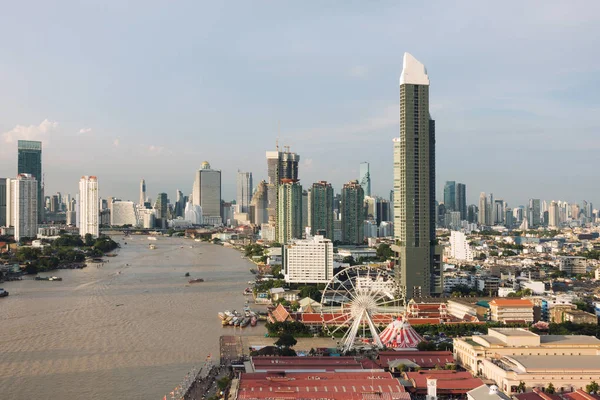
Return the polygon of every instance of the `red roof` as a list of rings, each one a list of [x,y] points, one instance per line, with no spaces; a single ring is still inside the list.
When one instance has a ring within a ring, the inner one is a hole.
[[[292,319],[289,313],[282,304],[279,304],[271,313],[269,316],[275,321],[280,322],[291,321]]]
[[[387,372],[370,371],[368,372],[310,372],[279,374],[259,373],[242,373],[240,379],[238,398],[242,400],[259,399],[295,399],[318,398],[337,400],[347,399],[352,400],[378,399],[391,400],[410,400],[410,395],[406,393],[403,386]]]
[[[252,357],[253,366],[256,371],[282,371],[305,370],[310,369],[332,371],[342,369],[354,369],[359,370],[364,368],[359,360],[353,357],[288,357],[280,356],[278,357]]]
[[[496,299],[488,303],[492,305],[503,307],[533,307],[533,303],[531,301],[522,299],[506,299],[502,298],[504,299]]]
[[[560,396],[556,394],[551,394],[545,393],[540,390],[536,388],[531,392],[515,394],[513,395],[519,400],[561,400]]]
[[[463,394],[484,384],[482,380],[478,378],[474,378],[469,372],[463,372],[448,370],[424,370],[416,372],[405,372],[406,378],[412,382],[414,387],[413,391],[418,394],[427,393],[427,378],[433,378],[437,379],[437,394]]]
[[[563,394],[563,397],[565,397],[572,400],[600,400],[600,395],[596,394],[591,394],[584,391],[580,389],[579,389],[574,392],[571,392]]]
[[[441,366],[454,363],[453,353],[449,351],[383,351],[379,353],[379,363],[383,368],[387,368],[390,361],[401,359],[407,359],[413,362],[423,368],[434,368],[436,365]]]

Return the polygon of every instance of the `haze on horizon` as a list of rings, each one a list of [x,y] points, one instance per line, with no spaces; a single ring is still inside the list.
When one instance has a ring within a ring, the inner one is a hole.
[[[46,195],[58,192],[76,194],[80,175],[98,175],[101,196],[137,200],[140,179],[145,177],[149,197],[165,191],[173,202],[176,188],[190,194],[195,171],[204,160],[223,172],[223,199],[234,199],[236,170],[252,171],[255,183],[266,178],[265,151],[274,149],[276,140],[301,155],[300,178],[304,186],[327,179],[338,193],[343,183],[358,178],[359,162],[370,161],[373,193],[387,198],[392,187],[392,138],[399,135],[399,80],[405,50],[426,65],[431,82],[430,95],[432,116],[436,121],[437,196],[440,200],[445,180],[466,183],[469,204],[476,203],[481,191],[490,192],[514,206],[525,203],[530,197],[578,202],[585,199],[600,205],[600,189],[597,184],[600,116],[600,52],[600,3],[594,1],[527,3],[512,1],[495,4],[477,2],[410,4],[391,2],[363,3],[193,2],[92,1],[26,2],[6,3],[0,16],[3,61],[0,66],[0,177],[13,177],[16,173],[17,139],[42,140]]]

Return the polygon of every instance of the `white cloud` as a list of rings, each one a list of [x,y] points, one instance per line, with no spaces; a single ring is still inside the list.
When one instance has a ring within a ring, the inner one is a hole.
[[[113,146],[115,147],[119,147],[120,143],[120,141],[117,137],[113,142]]]
[[[54,131],[58,128],[58,122],[46,119],[38,125],[31,125],[27,126],[21,125],[16,125],[13,129],[2,134],[4,142],[9,143],[13,143],[19,140],[37,140],[41,141],[47,138],[47,134]]]
[[[358,65],[352,67],[348,72],[349,77],[360,78],[366,77],[368,73],[368,69],[366,66]]]
[[[92,130],[92,128],[82,128],[79,130],[79,134],[83,134],[90,133]]]

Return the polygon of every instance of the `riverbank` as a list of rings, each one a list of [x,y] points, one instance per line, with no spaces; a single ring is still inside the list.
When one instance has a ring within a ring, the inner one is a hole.
[[[242,309],[246,299],[242,293],[252,276],[249,271],[253,264],[241,258],[239,252],[226,247],[179,238],[158,237],[155,250],[148,250],[148,239],[144,236],[130,236],[125,239],[114,237],[121,245],[120,254],[102,267],[61,271],[62,282],[41,282],[26,280],[3,283],[4,288],[12,294],[3,300],[0,316],[0,384],[4,398],[19,399],[52,397],[66,399],[124,397],[134,399],[163,398],[194,366],[199,367],[207,355],[219,356],[219,335],[232,331],[220,326],[216,313],[228,309]],[[235,331],[240,335],[264,335],[264,324]],[[189,278],[204,278],[205,282],[189,285]]]

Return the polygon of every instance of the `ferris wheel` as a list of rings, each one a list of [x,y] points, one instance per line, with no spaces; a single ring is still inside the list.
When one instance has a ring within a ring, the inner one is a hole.
[[[393,274],[385,269],[372,267],[364,265],[349,267],[335,274],[322,292],[321,307],[321,315],[323,327],[331,337],[336,338],[342,335],[339,346],[343,352],[352,349],[357,341],[357,337],[380,348],[384,347],[379,335],[380,331],[378,325],[387,325],[389,319],[401,312],[399,306],[402,302],[396,294],[396,285]]]

